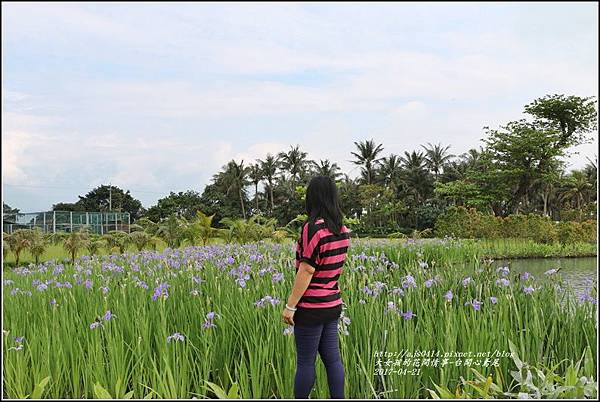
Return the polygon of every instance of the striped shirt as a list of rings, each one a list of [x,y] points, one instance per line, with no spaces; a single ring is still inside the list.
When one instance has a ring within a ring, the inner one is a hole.
[[[327,227],[322,217],[313,223],[308,221],[303,224],[300,237],[297,242],[295,266],[297,272],[301,262],[306,262],[315,269],[308,287],[297,304],[297,308],[323,309],[338,306],[342,304],[341,292],[338,286],[338,282],[347,254],[349,243],[349,231],[343,224],[339,235],[333,234]]]

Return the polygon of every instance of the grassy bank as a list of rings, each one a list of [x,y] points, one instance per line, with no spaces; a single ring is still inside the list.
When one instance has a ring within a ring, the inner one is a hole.
[[[548,244],[538,243],[531,240],[513,239],[475,240],[471,239],[464,239],[441,243],[443,239],[377,239],[363,238],[353,240],[356,244],[365,243],[365,249],[371,249],[375,247],[382,247],[397,259],[403,259],[401,254],[408,253],[406,258],[414,260],[414,252],[410,251],[412,245],[423,245],[425,251],[439,260],[454,262],[467,262],[476,259],[491,258],[495,259],[516,258],[565,257],[588,257],[597,255],[597,244],[583,243],[574,243],[564,245],[560,243]],[[69,258],[62,246],[52,244],[41,257],[40,262],[52,260],[62,261]],[[21,256],[21,265],[26,265],[35,261],[28,251],[24,251]],[[5,266],[14,266],[15,259],[13,254],[9,253],[4,261]],[[222,238],[211,239],[210,244],[225,244]],[[161,241],[157,247],[157,251],[163,251],[167,245]],[[110,254],[106,249],[102,249],[97,253],[101,256]],[[127,251],[131,253],[138,251],[131,245]],[[292,240],[288,239],[284,244],[291,244]],[[265,243],[272,243],[268,239]]]

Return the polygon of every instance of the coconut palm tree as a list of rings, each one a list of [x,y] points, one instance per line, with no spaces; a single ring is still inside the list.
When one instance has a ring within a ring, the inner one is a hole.
[[[396,155],[390,153],[389,157],[384,157],[381,162],[381,166],[379,170],[379,174],[384,184],[384,186],[388,187],[391,185],[395,188],[397,183],[401,176],[402,170],[401,162],[400,158]]]
[[[245,167],[243,159],[238,165],[233,159],[227,166],[227,169],[224,176],[227,188],[226,193],[227,195],[232,190],[236,191],[239,197],[243,218],[246,219],[244,200],[246,193],[245,187],[249,184],[249,176],[248,178],[249,171],[248,167]]]
[[[582,205],[591,192],[592,186],[588,181],[584,172],[579,170],[574,170],[566,178],[566,184],[561,193],[563,200],[574,201],[581,219]]]
[[[483,147],[480,146],[479,150],[473,148],[468,150],[468,151],[460,155],[460,157],[464,163],[465,162],[469,167],[476,167],[480,161],[483,153]]]
[[[375,176],[375,170],[377,166],[382,158],[377,158],[377,155],[384,150],[382,144],[375,145],[373,139],[354,143],[358,150],[358,152],[350,152],[357,159],[350,162],[362,167],[363,174],[366,180],[366,184],[371,184]]]
[[[316,161],[311,161],[310,164],[314,173],[314,174],[324,176],[330,176],[335,182],[341,175],[340,171],[339,173],[340,168],[337,163],[333,163],[326,159],[324,160],[320,160],[318,164]]]
[[[255,187],[255,191],[254,195],[256,206],[256,211],[259,211],[258,188],[259,183],[263,180],[263,173],[261,167],[259,163],[255,163],[250,166],[249,173],[249,180],[253,183]]]
[[[290,173],[290,194],[293,194],[296,184],[305,170],[308,163],[306,159],[307,153],[300,150],[298,144],[294,147],[291,147],[290,151],[286,152],[280,152],[278,155],[280,161],[279,166],[282,171]]]
[[[429,174],[425,166],[425,158],[422,152],[411,151],[413,152],[404,151],[404,156],[399,156],[404,170],[403,171],[402,180],[409,194],[413,197],[415,205],[422,203],[425,200],[430,184]]]
[[[583,169],[583,171],[589,183],[591,184],[592,188],[591,190],[592,200],[596,200],[597,196],[597,154],[594,161],[587,157],[588,162]]]
[[[426,165],[434,174],[435,181],[438,177],[443,167],[454,155],[447,152],[450,146],[442,147],[441,144],[435,145],[428,143],[429,147],[422,146],[426,152],[425,157],[425,161]]]
[[[279,159],[271,154],[267,154],[265,160],[258,160],[263,177],[267,181],[271,203],[270,214],[272,214],[274,209],[273,192],[274,181],[276,176],[279,163]]]

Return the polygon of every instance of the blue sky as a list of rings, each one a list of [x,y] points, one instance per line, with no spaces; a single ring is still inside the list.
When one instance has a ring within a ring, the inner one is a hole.
[[[129,190],[148,207],[171,191],[202,190],[219,168],[233,158],[250,162],[298,143],[311,159],[332,159],[354,178],[359,171],[349,162],[354,141],[372,139],[384,145],[384,154],[416,150],[426,143],[451,145],[450,151],[457,155],[482,144],[483,126],[495,127],[523,117],[523,105],[553,92],[583,96],[598,96],[598,6],[594,3],[234,3],[170,3],[2,3],[2,159],[3,201],[24,211],[48,210],[54,202],[73,201],[98,185],[109,182]],[[597,154],[597,133],[593,142],[571,149],[570,168],[579,168]]]

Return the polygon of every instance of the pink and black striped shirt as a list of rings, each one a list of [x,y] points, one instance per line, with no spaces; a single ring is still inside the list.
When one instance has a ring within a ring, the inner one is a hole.
[[[340,234],[336,235],[329,230],[321,217],[313,223],[308,221],[303,224],[300,237],[297,242],[295,266],[297,272],[301,262],[305,262],[315,268],[309,286],[299,301],[297,307],[301,308],[316,309],[331,308],[342,304],[341,292],[338,285],[338,281],[346,258],[349,245],[349,229],[343,225]]]

